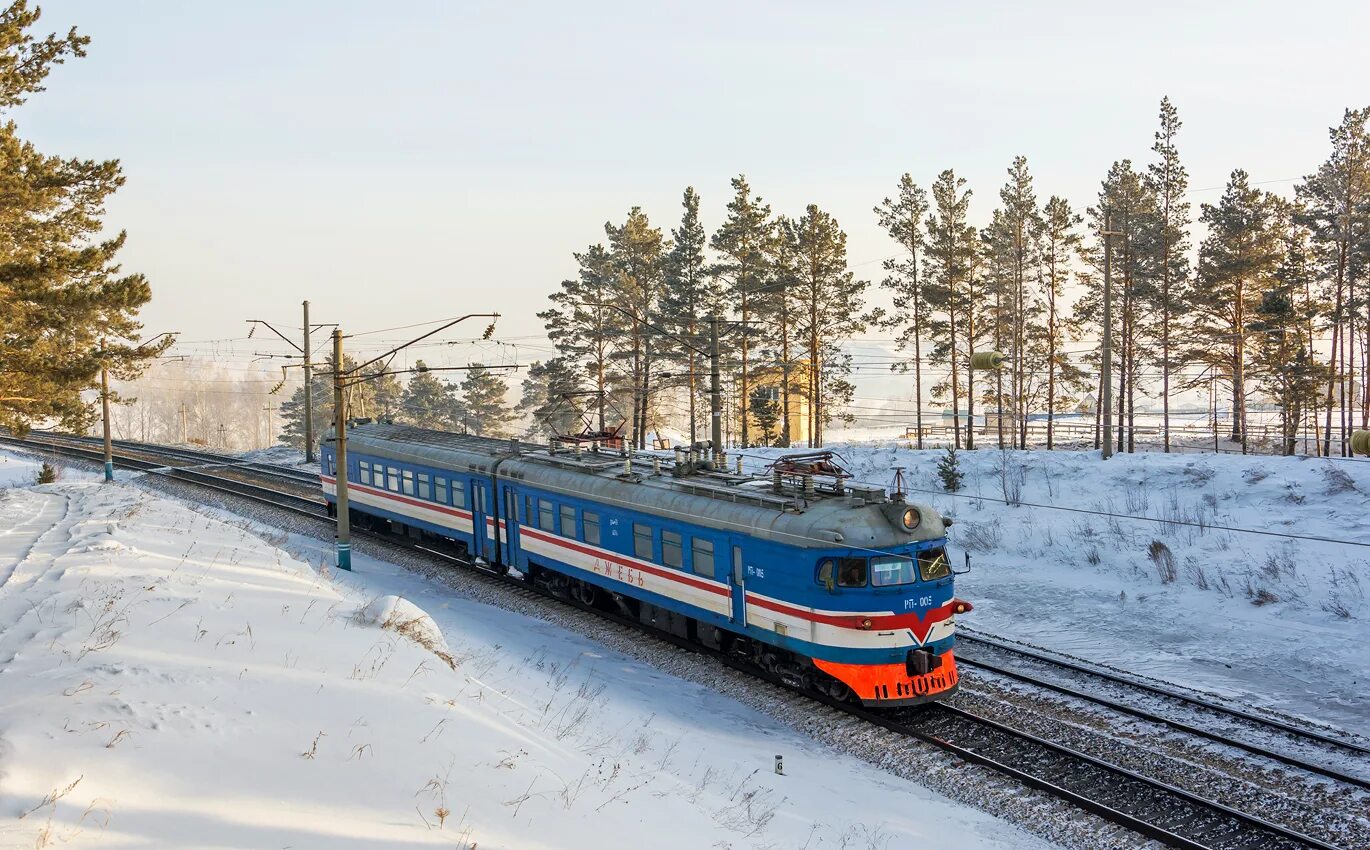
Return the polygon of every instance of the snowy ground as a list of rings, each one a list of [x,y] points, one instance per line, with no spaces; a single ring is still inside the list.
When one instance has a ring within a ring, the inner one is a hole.
[[[60,485],[0,488],[0,846],[573,848],[650,842],[653,848],[885,848],[934,842],[944,848],[1039,847],[1041,843],[1004,823],[820,746],[733,701],[664,674],[551,625],[472,602],[399,568],[357,556],[358,573],[340,576],[287,554],[297,541],[260,539],[240,527],[132,487],[82,483],[70,472]],[[35,471],[7,458],[0,465],[7,478],[27,482]],[[773,773],[774,755],[785,755],[786,776]],[[413,600],[393,610],[389,596]]]
[[[955,549],[972,553],[972,573],[958,580],[958,593],[977,605],[962,625],[1370,735],[1370,545],[1299,541],[1212,529],[1218,525],[1309,535],[1370,544],[1370,462],[1342,459],[1143,454],[1116,456],[1103,464],[1095,452],[1005,452],[983,449],[958,455],[966,480],[959,496],[945,495],[935,470],[942,451],[910,451],[902,441],[883,446],[830,446],[844,456],[859,480],[891,486],[894,466],[904,466],[912,500],[927,502],[957,520],[950,534]],[[1066,512],[1004,501],[1052,505],[1192,523],[1203,527]],[[781,449],[747,450],[746,465],[758,470]]]

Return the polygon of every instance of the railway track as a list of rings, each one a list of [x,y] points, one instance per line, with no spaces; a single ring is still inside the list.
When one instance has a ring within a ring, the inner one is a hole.
[[[944,704],[881,713],[807,693],[803,696],[884,729],[925,742],[970,763],[992,770],[1167,846],[1192,850],[1347,850],[1332,843],[1121,766],[967,710]],[[332,526],[321,501],[197,469],[165,465],[171,459],[229,466],[224,456],[138,444],[134,449],[119,448],[115,456],[122,466],[287,511]],[[1263,749],[1249,741],[1232,738],[1133,706],[983,661],[965,661],[966,665],[1147,719],[1329,779],[1366,789],[1365,780],[1305,760]],[[968,642],[1010,649],[1023,657],[1130,686],[1147,693],[1264,726],[1288,735],[1362,754],[1367,750],[1355,743],[1179,693],[1011,645],[989,635],[967,635]],[[609,619],[637,632],[645,631],[633,620],[541,592],[518,579],[496,574],[464,559],[398,536],[355,529],[353,533],[470,568],[472,573],[519,593],[551,598]],[[0,443],[100,463],[104,452],[78,441],[0,437]],[[771,675],[739,660],[672,636],[651,631],[656,640],[713,656],[725,664],[784,687]],[[240,462],[231,465],[246,474],[258,474],[279,482],[274,470],[254,470]]]
[[[1364,761],[1370,773],[1370,747],[1341,736],[1334,735],[1189,694],[1133,677],[1046,653],[992,636],[962,628],[958,630],[958,665],[974,668],[1093,704],[1268,759],[1362,789],[1370,790],[1370,775],[1354,773],[1328,763],[1313,760],[1312,754],[1341,755]],[[1083,686],[1088,680],[1146,696],[1159,705],[1171,704],[1195,715],[1205,715],[1236,728],[1220,730],[1155,709],[1142,708],[1137,701],[1124,702]],[[967,645],[1029,662],[1013,668],[964,652]],[[1301,752],[1277,749],[1255,741],[1255,737],[1284,740]],[[1024,666],[1042,668],[1044,674],[1024,673]]]

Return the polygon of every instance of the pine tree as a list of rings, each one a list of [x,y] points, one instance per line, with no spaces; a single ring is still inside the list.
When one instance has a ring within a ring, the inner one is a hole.
[[[455,387],[428,371],[423,361],[419,359],[414,366],[418,371],[404,388],[398,405],[399,409],[397,417],[400,421],[423,428],[439,430],[454,430],[457,426],[458,404]]]
[[[1232,390],[1233,418],[1231,440],[1240,442],[1245,453],[1248,441],[1246,422],[1248,323],[1267,291],[1273,287],[1281,256],[1281,235],[1279,223],[1279,202],[1267,193],[1251,186],[1246,171],[1234,170],[1218,205],[1201,205],[1201,220],[1209,232],[1200,249],[1197,280],[1187,299],[1192,311],[1189,332],[1195,346],[1189,355],[1194,361],[1206,363],[1229,382]]]
[[[920,264],[926,242],[923,227],[929,207],[926,192],[912,181],[907,173],[900,178],[897,200],[887,198],[874,210],[880,225],[900,247],[901,256],[884,260],[883,266],[887,274],[880,285],[893,293],[894,313],[887,317],[877,313],[874,318],[881,327],[899,330],[895,345],[902,351],[913,351],[912,366],[914,374],[914,398],[917,423],[917,448],[923,449],[922,380],[922,340],[926,332],[927,310],[924,280],[920,276]],[[907,370],[909,363],[901,363],[894,367]]]
[[[584,252],[573,255],[579,266],[577,278],[562,281],[560,290],[548,297],[553,306],[537,314],[544,323],[548,336],[561,356],[584,371],[595,394],[594,408],[597,430],[602,433],[609,430],[606,415],[613,406],[610,399],[614,386],[613,362],[619,343],[625,336],[625,316],[611,306],[619,297],[614,261],[602,245],[592,245]],[[621,415],[613,424],[623,422]]]
[[[528,418],[527,437],[544,438],[572,433],[582,425],[575,396],[582,390],[582,372],[564,358],[558,357],[531,364],[521,387],[522,396],[515,410],[517,416]]]
[[[1042,283],[1046,301],[1044,345],[1046,349],[1047,383],[1045,404],[1047,412],[1046,444],[1048,451],[1054,447],[1054,416],[1064,399],[1057,388],[1061,386],[1073,388],[1082,385],[1085,376],[1066,356],[1063,349],[1065,331],[1069,324],[1063,317],[1061,302],[1065,282],[1069,279],[1070,262],[1082,251],[1083,241],[1076,229],[1082,222],[1082,217],[1073,211],[1066,200],[1052,195],[1045,207],[1041,225]]]
[[[1332,377],[1327,386],[1323,454],[1330,455],[1333,426],[1333,410],[1339,401],[1342,454],[1348,453],[1351,422],[1351,401],[1348,383],[1355,384],[1357,338],[1370,343],[1370,317],[1359,317],[1359,308],[1366,299],[1365,284],[1367,260],[1370,256],[1370,130],[1370,107],[1359,110],[1346,110],[1341,124],[1329,130],[1332,152],[1328,159],[1296,189],[1303,208],[1303,221],[1310,229],[1320,271],[1330,290],[1331,355],[1329,364]],[[1362,397],[1361,427],[1370,426],[1370,394]],[[1370,364],[1361,363],[1362,387],[1370,393]],[[1370,357],[1370,344],[1362,344],[1362,358]]]
[[[748,410],[751,388],[751,343],[758,333],[751,323],[760,300],[764,306],[767,296],[770,244],[775,234],[770,220],[771,208],[758,196],[754,196],[744,174],[731,180],[735,198],[727,206],[728,216],[711,238],[711,246],[721,257],[711,268],[711,273],[722,282],[727,299],[737,311],[741,322],[735,334],[740,354],[740,383],[738,396],[740,403],[740,438],[744,447],[750,443]]]
[[[508,437],[508,425],[514,415],[506,403],[508,388],[504,378],[476,363],[467,373],[460,386],[461,393],[458,406],[460,421],[465,432],[488,437]]]
[[[959,460],[955,446],[948,446],[943,456],[938,460],[937,469],[938,476],[947,492],[952,493],[958,492],[962,486],[964,476],[959,466]]]
[[[1295,454],[1298,429],[1305,411],[1315,404],[1320,387],[1327,377],[1327,369],[1316,362],[1312,348],[1310,328],[1314,310],[1308,299],[1314,274],[1307,229],[1299,225],[1286,209],[1282,209],[1278,226],[1281,233],[1280,262],[1273,276],[1272,287],[1263,293],[1247,326],[1252,345],[1252,364],[1257,383],[1278,407],[1281,419],[1280,452],[1286,455]]]
[[[926,222],[927,244],[925,255],[925,290],[930,307],[942,314],[929,322],[928,330],[935,343],[930,360],[950,365],[949,383],[933,387],[933,395],[950,394],[953,416],[954,444],[958,448],[962,446],[960,399],[967,398],[969,412],[973,407],[970,388],[968,333],[973,327],[971,291],[975,266],[978,260],[978,236],[974,227],[967,223],[971,191],[964,188],[966,181],[949,169],[942,172],[932,186],[933,210]],[[966,431],[965,447],[974,448],[973,421]],[[961,379],[962,363],[966,363],[967,391],[963,393]]]
[[[778,402],[772,395],[769,387],[757,387],[753,390],[751,402],[751,415],[761,435],[761,445],[771,445],[780,417],[780,408]]]
[[[14,122],[0,125],[0,286],[0,424],[21,431],[37,420],[49,420],[70,430],[83,430],[96,419],[95,404],[82,399],[82,391],[94,386],[102,364],[115,379],[132,380],[172,342],[169,337],[154,345],[140,346],[134,342],[142,331],[136,313],[151,297],[151,289],[142,274],[123,274],[115,258],[125,242],[124,232],[102,239],[104,207],[108,199],[125,181],[118,162],[47,157],[19,137]],[[53,66],[84,55],[89,39],[72,29],[64,36],[34,37],[30,31],[41,13],[23,0],[16,0],[0,13],[0,111],[11,110],[39,91]]]
[[[765,353],[778,361],[781,372],[780,410],[784,411],[780,424],[779,446],[790,447],[793,441],[791,418],[792,398],[807,398],[811,383],[807,380],[808,370],[794,356],[799,347],[796,324],[801,310],[796,298],[800,292],[799,247],[794,221],[785,216],[778,216],[774,225],[774,235],[769,244],[770,279],[765,300],[760,302],[772,328],[778,335],[776,348]]]
[[[1175,140],[1182,125],[1177,111],[1167,96],[1161,102],[1159,115],[1160,123],[1152,150],[1158,159],[1149,165],[1145,179],[1150,192],[1155,198],[1156,208],[1151,243],[1155,249],[1155,286],[1147,293],[1147,301],[1159,327],[1159,365],[1161,372],[1162,426],[1164,452],[1171,450],[1170,422],[1170,380],[1174,369],[1172,329],[1177,316],[1183,313],[1185,305],[1181,297],[1189,274],[1188,268],[1190,205],[1185,199],[1188,185],[1188,174],[1180,160]]]
[[[652,365],[658,345],[656,341],[658,334],[652,327],[659,318],[659,300],[661,296],[665,253],[670,246],[663,241],[661,230],[650,226],[647,216],[637,207],[632,207],[623,225],[616,227],[606,223],[605,228],[610,245],[612,265],[617,276],[616,289],[626,311],[626,341],[619,354],[627,362],[632,382],[633,409],[632,416],[632,441],[640,449],[646,448],[646,436],[650,426],[652,397],[656,388],[652,386]]]
[[[810,446],[822,446],[824,428],[832,415],[828,382],[845,361],[828,362],[826,354],[867,326],[862,317],[864,292],[869,282],[857,279],[847,266],[846,235],[831,215],[810,203],[803,216],[788,226],[795,251],[795,272],[796,330],[806,350],[808,385]]]
[[[1113,164],[1101,186],[1097,204],[1088,210],[1092,229],[1097,235],[1108,229],[1115,233],[1112,268],[1115,403],[1118,424],[1116,448],[1118,452],[1135,450],[1135,398],[1141,388],[1137,377],[1142,363],[1150,358],[1154,336],[1146,308],[1155,278],[1154,269],[1155,197],[1128,159]],[[1095,272],[1084,279],[1090,290],[1075,304],[1077,321],[1102,330],[1103,317],[1101,307],[1104,249],[1104,237],[1098,236],[1088,256]],[[1102,405],[1103,392],[1100,386],[1098,396]]]
[[[1035,238],[1041,227],[1041,220],[1026,158],[1018,155],[1008,170],[1009,182],[999,191],[1004,213],[1003,228],[1008,239],[1009,267],[1012,283],[1011,297],[1008,304],[1011,330],[1009,356],[1013,387],[1013,420],[1016,424],[1015,445],[1026,449],[1027,405],[1029,370],[1027,362],[1029,324],[1035,313],[1032,296],[1028,289],[1029,281],[1035,277],[1039,260]]]
[[[705,251],[708,241],[706,232],[699,218],[699,196],[691,186],[686,188],[682,203],[684,210],[679,228],[672,231],[672,248],[665,261],[665,286],[661,297],[660,312],[663,325],[678,336],[692,343],[692,347],[680,346],[665,342],[662,355],[687,370],[687,388],[690,443],[698,442],[701,422],[699,399],[708,391],[707,382],[700,379],[700,374],[707,369],[707,364],[696,349],[706,349],[708,315],[721,311],[721,295],[717,279],[708,273]]]

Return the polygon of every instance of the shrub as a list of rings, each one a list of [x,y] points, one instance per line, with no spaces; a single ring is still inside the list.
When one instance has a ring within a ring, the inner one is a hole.
[[[59,470],[50,463],[45,461],[37,474],[36,483],[40,485],[54,483],[61,478]]]
[[[1166,584],[1173,583],[1177,577],[1177,569],[1175,559],[1173,554],[1166,544],[1158,540],[1153,540],[1148,547],[1148,555],[1155,566],[1158,576],[1162,582]]]
[[[948,446],[945,455],[938,461],[937,474],[947,492],[957,492],[961,489],[964,479],[964,475],[959,468],[959,459],[954,446]]]

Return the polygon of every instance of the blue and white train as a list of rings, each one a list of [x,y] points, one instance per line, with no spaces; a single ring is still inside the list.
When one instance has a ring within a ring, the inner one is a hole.
[[[352,522],[450,545],[488,569],[521,574],[525,580],[586,604],[607,606],[665,631],[751,660],[791,684],[872,706],[907,705],[948,696],[959,684],[953,651],[955,615],[972,607],[954,596],[954,579],[946,553],[948,521],[927,506],[905,503],[902,495],[803,474],[804,465],[778,466],[771,478],[758,479],[717,472],[688,451],[669,459],[628,458],[613,450],[540,447],[384,423],[364,422],[348,426],[348,485]],[[321,451],[321,481],[331,510],[336,511],[336,456],[331,436]]]

